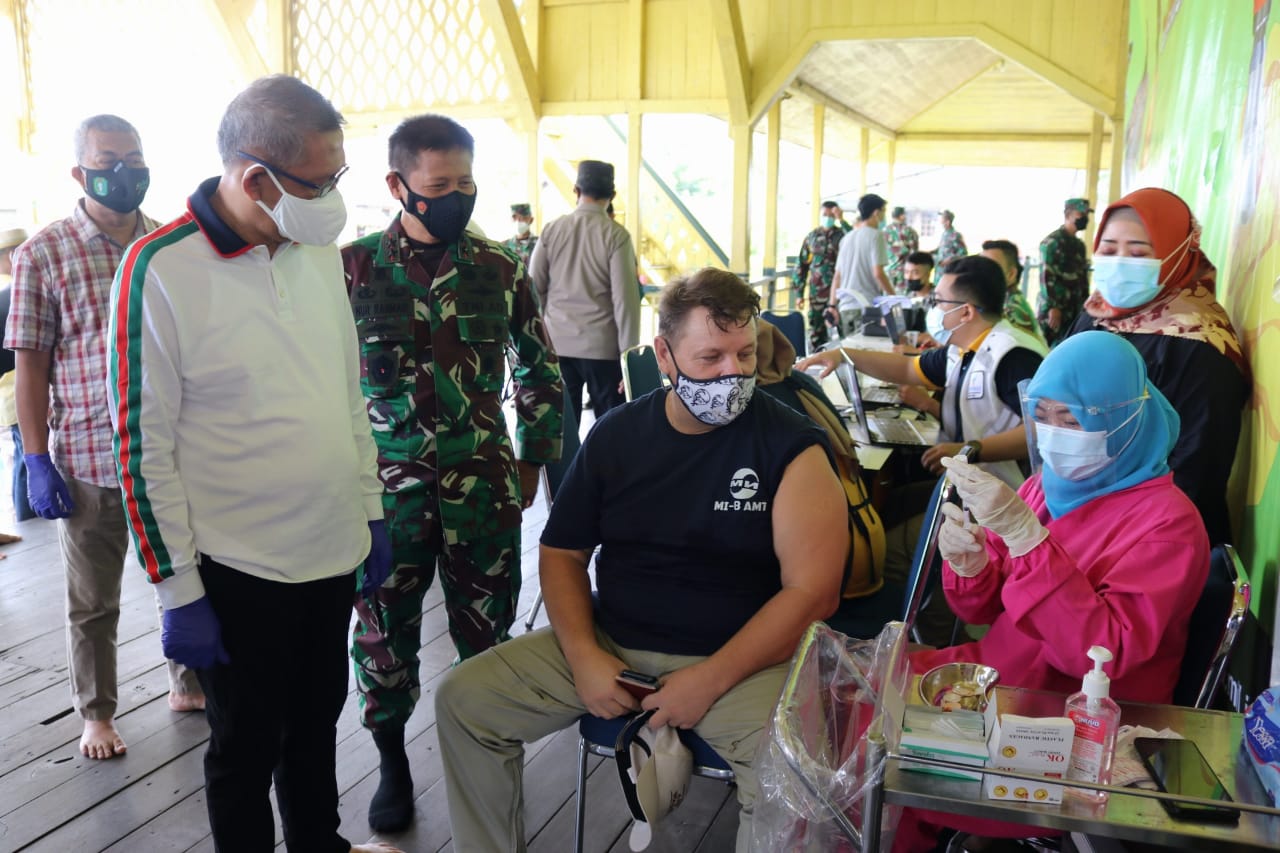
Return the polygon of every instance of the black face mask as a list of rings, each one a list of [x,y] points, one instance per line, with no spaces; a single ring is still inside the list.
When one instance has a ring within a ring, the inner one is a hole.
[[[1081,216],[1074,219],[1073,223],[1077,231],[1084,231],[1088,224],[1088,216]]]
[[[475,192],[469,195],[456,191],[434,198],[428,198],[409,189],[406,181],[397,173],[407,195],[403,205],[406,211],[420,222],[432,236],[446,243],[456,242],[461,236],[472,215],[476,199]]]
[[[92,169],[81,166],[85,179],[85,192],[86,196],[119,213],[127,213],[135,211],[142,204],[149,186],[149,167],[130,167],[119,161],[112,169]]]
[[[923,281],[919,279],[906,279],[905,281],[906,289],[913,292],[922,290],[924,285]]]

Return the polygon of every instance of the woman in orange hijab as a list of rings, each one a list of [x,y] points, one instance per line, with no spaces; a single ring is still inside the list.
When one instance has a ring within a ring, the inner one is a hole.
[[[1179,196],[1159,188],[1143,188],[1125,196],[1106,208],[1099,223],[1092,264],[1094,290],[1070,334],[1093,329],[1109,330],[1127,339],[1143,356],[1151,382],[1165,395],[1181,417],[1181,434],[1168,461],[1176,483],[1199,509],[1212,543],[1231,541],[1225,493],[1240,433],[1242,408],[1250,393],[1250,371],[1239,340],[1224,309],[1215,299],[1215,267],[1200,249],[1200,226],[1188,205]]]

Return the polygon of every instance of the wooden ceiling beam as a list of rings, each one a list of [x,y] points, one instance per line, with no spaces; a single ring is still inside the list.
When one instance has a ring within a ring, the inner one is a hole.
[[[802,79],[797,79],[788,87],[789,91],[816,104],[821,104],[828,109],[845,117],[862,127],[872,130],[891,139],[897,136],[898,132],[878,121],[850,107],[827,95]]]

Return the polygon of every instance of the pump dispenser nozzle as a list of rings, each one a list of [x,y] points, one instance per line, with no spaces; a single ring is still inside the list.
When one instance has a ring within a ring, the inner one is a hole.
[[[1104,647],[1096,645],[1090,648],[1087,654],[1094,662],[1094,668],[1085,674],[1082,685],[1082,690],[1090,701],[1096,701],[1109,696],[1110,679],[1102,669],[1103,664],[1113,660],[1113,654]]]

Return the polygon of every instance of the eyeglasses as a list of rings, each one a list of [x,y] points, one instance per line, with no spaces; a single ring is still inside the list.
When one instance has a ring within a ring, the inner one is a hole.
[[[242,151],[236,151],[237,155],[264,167],[276,175],[284,177],[298,184],[311,190],[316,194],[312,197],[317,199],[325,196],[335,189],[340,179],[349,171],[349,165],[344,165],[330,178],[322,184],[317,184],[294,175],[275,165]]]
[[[931,295],[924,300],[927,307],[931,308],[935,307],[939,304],[956,304],[960,305],[969,304],[966,300],[953,300],[940,298],[934,295]]]

